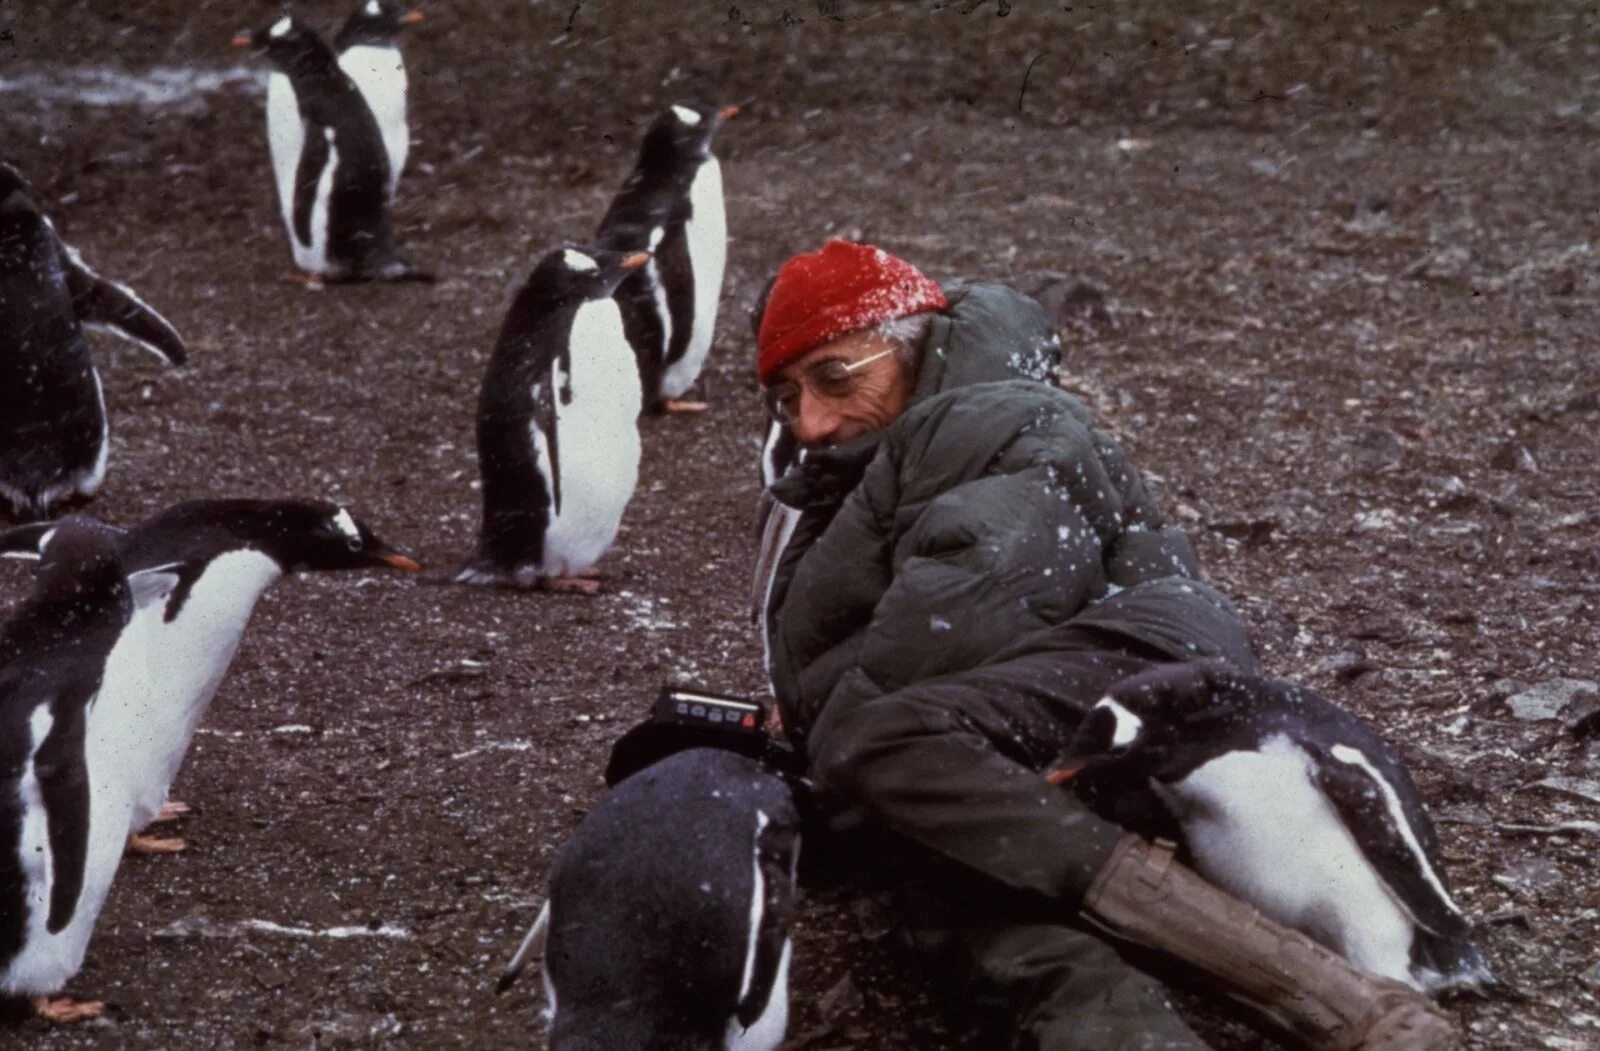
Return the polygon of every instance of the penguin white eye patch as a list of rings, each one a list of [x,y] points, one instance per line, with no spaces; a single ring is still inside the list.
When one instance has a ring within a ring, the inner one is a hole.
[[[572,249],[566,249],[563,254],[563,262],[571,270],[583,272],[592,272],[598,269],[596,262],[587,255]]]
[[[674,105],[672,108],[679,120],[690,126],[695,126],[699,124],[701,120],[701,116],[694,111],[680,105]]]
[[[341,507],[330,521],[331,527],[342,535],[350,539],[360,539],[360,532],[348,510]]]

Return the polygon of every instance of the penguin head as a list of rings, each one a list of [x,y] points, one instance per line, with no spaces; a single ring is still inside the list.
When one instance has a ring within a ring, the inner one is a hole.
[[[121,623],[131,613],[131,599],[118,550],[118,531],[89,517],[73,515],[50,524],[47,535],[40,541],[39,569],[30,601],[31,607],[57,610],[55,620],[61,629],[71,632],[109,617]]]
[[[415,572],[422,567],[377,537],[372,529],[338,504],[316,501],[233,499],[207,499],[175,504],[136,527],[128,558],[145,565],[171,561],[206,560],[230,551],[257,550],[277,562],[284,571],[392,568]]]
[[[641,251],[629,252],[574,245],[567,245],[555,249],[542,258],[530,276],[527,286],[537,292],[542,299],[553,302],[577,302],[608,298],[627,275],[649,261],[650,253]]]
[[[643,167],[686,163],[697,165],[710,157],[712,140],[723,123],[740,112],[737,106],[717,107],[681,103],[671,106],[654,120],[646,131],[641,153],[641,163]]]
[[[299,22],[287,10],[276,21],[251,33],[241,32],[231,40],[233,46],[251,49],[262,54],[278,68],[287,70],[307,56],[319,51],[319,46],[325,46],[314,30]]]
[[[260,549],[275,559],[289,572],[300,570],[324,571],[369,568],[394,568],[414,572],[421,569],[419,564],[382,541],[367,524],[357,519],[343,506],[325,502],[267,501],[255,523]]]
[[[359,5],[340,30],[335,41],[335,47],[341,51],[351,46],[362,45],[385,47],[395,45],[401,32],[407,27],[422,21],[424,16],[419,10],[409,10],[395,0],[360,0]]]
[[[28,194],[30,187],[26,179],[17,168],[5,161],[0,161],[0,203],[4,203],[15,193]]]
[[[1171,782],[1182,778],[1214,751],[1219,741],[1239,737],[1240,712],[1229,701],[1237,686],[1234,669],[1220,660],[1165,664],[1116,683],[1090,711],[1046,778],[1057,784],[1092,774]]]

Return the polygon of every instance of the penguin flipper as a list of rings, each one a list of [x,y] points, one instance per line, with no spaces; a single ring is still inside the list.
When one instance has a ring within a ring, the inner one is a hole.
[[[47,836],[52,858],[50,906],[47,921],[47,931],[58,934],[72,919],[83,884],[86,865],[90,803],[90,792],[85,753],[85,709],[89,698],[63,698],[53,706],[60,713],[34,755],[34,770],[47,819]]]
[[[1316,781],[1367,858],[1385,875],[1385,882],[1418,926],[1433,934],[1452,938],[1466,935],[1471,926],[1451,896],[1425,844],[1432,841],[1432,828],[1414,829],[1393,787],[1358,748],[1337,744],[1329,748],[1313,747]]]
[[[542,436],[542,443],[549,465],[552,514],[559,516],[562,504],[561,470],[557,422],[557,388],[560,384],[560,358],[551,369],[551,383],[537,382],[531,388],[532,408],[530,425]]]
[[[54,523],[46,521],[32,523],[10,529],[0,534],[0,557],[30,561],[39,561],[42,557],[43,549],[55,527]]]
[[[295,174],[292,218],[293,234],[302,246],[310,247],[313,242],[311,225],[318,185],[330,160],[331,150],[330,141],[331,129],[306,121],[304,142]]]
[[[547,900],[530,930],[495,985],[496,996],[503,993],[516,981],[532,957],[543,954],[548,936],[550,916],[550,905]]]
[[[161,358],[165,363],[175,366],[183,365],[187,359],[186,345],[178,332],[165,318],[142,300],[127,286],[101,277],[87,265],[77,251],[63,242],[59,242],[64,250],[65,274],[75,313],[84,324],[122,336]]]
[[[663,358],[663,370],[677,363],[687,353],[693,329],[694,279],[686,231],[683,220],[671,225],[656,250],[660,279],[665,290],[670,313],[670,339]]]
[[[781,817],[759,828],[756,837],[756,863],[762,878],[764,901],[753,936],[755,943],[748,981],[736,1008],[736,1018],[746,1030],[762,1016],[774,991],[782,962],[796,905],[794,882],[795,864],[800,846],[800,834],[796,824]]]
[[[128,583],[135,609],[141,609],[165,602],[183,581],[178,571],[182,563],[171,563],[134,572],[128,575]]]
[[[46,548],[54,537],[59,523],[48,521],[43,521],[15,527],[0,533],[0,557],[29,561],[38,561],[42,558]],[[107,533],[119,539],[126,535],[127,530],[99,523]]]

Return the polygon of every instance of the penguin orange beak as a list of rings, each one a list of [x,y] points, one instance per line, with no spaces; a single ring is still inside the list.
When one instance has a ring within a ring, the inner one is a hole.
[[[419,10],[412,10],[403,15],[400,19],[401,24],[412,25],[417,24],[424,20],[424,14]]]
[[[423,568],[417,561],[397,552],[385,552],[378,556],[382,562],[394,568],[409,572],[419,572]]]
[[[620,265],[623,269],[630,270],[634,270],[642,266],[650,260],[651,256],[650,252],[634,252],[627,256],[621,261]]]
[[[1066,784],[1081,772],[1085,764],[1082,760],[1066,764],[1046,773],[1045,778],[1047,782],[1053,785],[1059,785]]]
[[[234,36],[230,42],[231,46],[236,47],[251,47],[253,42],[250,34],[241,33]]]
[[[727,120],[738,115],[740,111],[740,107],[736,105],[731,105],[722,109],[719,113],[720,120]]]

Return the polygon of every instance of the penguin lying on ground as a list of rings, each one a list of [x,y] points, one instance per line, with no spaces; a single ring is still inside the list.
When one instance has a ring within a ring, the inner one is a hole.
[[[0,630],[0,1007],[9,1021],[25,1016],[29,1006],[53,1021],[68,1022],[99,1015],[104,1004],[51,998],[80,969],[88,939],[123,848],[121,830],[105,827],[105,802],[94,789],[89,766],[93,750],[88,725],[111,650],[127,625],[132,606],[113,534],[90,520],[69,517],[52,527],[55,539],[42,561],[32,594]]]
[[[73,496],[92,497],[104,479],[108,455],[108,429],[101,386],[82,327],[104,327],[154,353],[171,366],[186,361],[185,344],[170,324],[126,287],[99,277],[57,234],[50,220],[39,210],[22,175],[13,166],[0,161],[0,513],[25,521],[47,517],[55,506]]]
[[[550,876],[548,901],[496,988],[508,989],[533,955],[542,953],[551,1051],[609,1051],[613,1049],[728,1049],[768,1051],[780,1044],[787,1026],[790,919],[795,905],[794,874],[800,846],[799,819],[787,785],[752,759],[719,749],[695,748],[664,759],[623,780],[594,807],[559,853]]]
[[[639,364],[645,407],[652,411],[695,412],[706,410],[705,403],[678,400],[698,379],[711,345],[725,268],[727,233],[720,164],[711,153],[711,140],[724,121],[737,114],[738,108],[674,105],[654,120],[646,132],[637,162],[602,219],[595,238],[601,246],[617,250],[653,249],[652,265],[624,282],[616,294],[626,313],[650,317],[650,323],[629,326]]]
[[[280,500],[217,499],[174,504],[129,530],[111,530],[133,590],[134,611],[111,651],[89,728],[90,742],[116,761],[90,764],[91,783],[102,818],[119,828],[119,844],[162,815],[164,801],[197,727],[226,674],[257,600],[270,584],[296,569],[331,570],[392,567],[415,572],[419,565],[388,546],[344,508],[327,503]],[[0,535],[0,555],[48,559],[61,534],[52,524],[29,526]],[[171,852],[182,848],[181,840],[134,837],[130,846],[139,852]]]
[[[1058,784],[1072,780],[1090,802],[1145,788],[1153,790],[1177,820],[1198,872],[1270,917],[1321,942],[1364,969],[1430,993],[1466,989],[1483,992],[1497,985],[1470,933],[1471,925],[1451,896],[1439,858],[1436,836],[1417,789],[1388,746],[1357,718],[1307,690],[1240,672],[1218,661],[1165,665],[1119,683],[1090,711],[1050,779]]]
[[[433,280],[397,253],[390,221],[391,166],[378,121],[356,83],[341,69],[335,51],[314,31],[285,15],[269,27],[233,38],[232,44],[261,51],[278,70],[268,78],[268,137],[281,211],[296,265],[311,281]]]
[[[423,15],[417,10],[407,11],[393,0],[364,0],[339,31],[334,41],[340,67],[357,87],[377,123],[389,164],[388,191],[392,199],[405,164],[410,142],[406,101],[408,84],[404,61],[399,48],[399,36],[404,28],[422,21]]]
[[[479,544],[453,579],[464,584],[546,588],[594,594],[599,588],[593,566],[613,541],[636,484],[641,451],[637,422],[641,406],[638,373],[612,293],[619,281],[648,262],[647,253],[622,253],[569,247],[553,250],[540,261],[514,300],[501,329],[481,389],[477,415],[477,443],[483,507]]]

